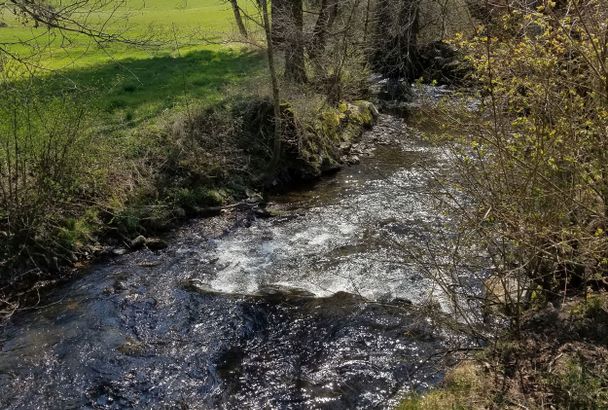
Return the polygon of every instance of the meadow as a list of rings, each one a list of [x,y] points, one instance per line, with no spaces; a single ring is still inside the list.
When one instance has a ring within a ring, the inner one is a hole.
[[[119,42],[100,42],[80,34],[62,34],[46,28],[23,24],[18,17],[6,13],[0,17],[5,26],[0,28],[0,45],[29,62],[43,90],[58,94],[66,90],[76,90],[104,124],[110,127],[132,127],[163,112],[189,104],[209,104],[221,100],[224,88],[261,71],[263,60],[257,52],[238,44],[210,44],[231,34],[234,28],[233,17],[230,5],[220,0],[187,0],[181,1],[151,0],[127,0],[119,6],[93,11],[86,19],[94,26],[104,25],[105,31],[141,43],[136,45]]]

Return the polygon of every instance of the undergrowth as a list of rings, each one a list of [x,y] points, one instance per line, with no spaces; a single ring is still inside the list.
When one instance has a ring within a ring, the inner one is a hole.
[[[202,215],[225,204],[245,199],[250,190],[278,189],[294,182],[313,178],[339,166],[346,146],[355,140],[374,120],[370,106],[365,103],[352,104],[344,102],[337,107],[327,106],[319,95],[309,100],[306,107],[292,103],[282,103],[283,149],[279,163],[272,167],[273,107],[270,99],[262,93],[254,95],[232,91],[219,103],[193,105],[182,110],[170,111],[152,121],[145,122],[124,138],[119,134],[106,134],[90,126],[94,112],[77,103],[83,96],[49,97],[22,101],[17,96],[30,95],[15,88],[14,98],[5,100],[6,115],[2,115],[3,145],[0,150],[3,167],[0,177],[2,193],[0,276],[0,292],[23,285],[26,289],[36,280],[57,278],[63,268],[100,253],[104,243],[127,248],[136,235],[158,235],[190,216]]]

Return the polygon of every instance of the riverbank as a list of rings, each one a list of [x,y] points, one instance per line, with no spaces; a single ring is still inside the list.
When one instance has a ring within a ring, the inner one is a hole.
[[[3,237],[3,248],[10,250],[25,246],[25,253],[4,265],[0,288],[3,305],[0,309],[8,314],[39,293],[41,288],[66,279],[92,261],[105,256],[118,255],[143,247],[159,250],[167,245],[158,237],[190,218],[217,214],[227,207],[241,206],[259,210],[258,203],[264,202],[264,192],[280,191],[338,169],[343,165],[357,161],[357,152],[351,150],[364,131],[372,126],[378,114],[373,104],[362,101],[319,109],[315,104],[323,105],[321,98],[312,98],[305,108],[298,104],[283,104],[284,140],[280,160],[271,167],[271,137],[274,133],[272,122],[272,104],[264,97],[242,97],[236,96],[215,105],[166,116],[135,131],[138,149],[122,167],[109,169],[117,180],[110,189],[104,189],[95,194],[94,201],[85,195],[72,199],[73,204],[56,217],[52,225],[30,226],[41,231],[38,235],[29,235],[26,241],[10,234]]]
[[[531,408],[553,408],[576,409],[594,409],[608,407],[608,394],[605,387],[608,383],[608,307],[608,295],[604,293],[590,293],[586,298],[576,297],[566,299],[561,306],[537,307],[529,310],[522,318],[521,328],[517,332],[505,334],[485,348],[449,370],[445,379],[438,387],[424,394],[411,396],[398,405],[398,410],[505,408],[503,409]]]
[[[442,187],[468,188],[467,197],[455,200],[460,210],[447,200],[445,209],[453,212],[455,223],[472,220],[476,223],[466,227],[458,237],[458,248],[462,251],[468,244],[482,260],[481,264],[472,264],[456,274],[433,277],[454,297],[452,329],[478,342],[471,348],[451,349],[459,363],[445,368],[445,378],[427,391],[409,392],[396,408],[400,410],[499,408],[504,409],[526,408],[595,409],[608,407],[608,349],[608,300],[605,281],[602,277],[603,263],[587,262],[585,275],[543,266],[539,272],[520,262],[512,244],[505,246],[509,259],[504,265],[496,263],[496,238],[506,238],[492,231],[499,224],[492,218],[496,205],[492,202],[473,212],[474,207],[491,195],[491,189],[479,189],[491,174],[485,166],[496,158],[480,149],[478,140],[471,141],[464,131],[474,133],[474,122],[483,115],[484,99],[467,91],[448,98],[443,106],[428,105],[422,108],[426,118],[443,128],[443,134],[430,135],[430,140],[444,145],[453,165],[453,178],[438,178]],[[489,231],[492,245],[482,251],[477,240]],[[467,165],[476,160],[481,162],[483,172],[475,176],[475,170]],[[470,257],[471,253],[461,252],[458,258],[449,253],[449,261],[462,261],[462,254]],[[508,207],[516,203],[510,193],[504,200]],[[595,232],[595,237],[602,238],[606,232],[601,228]],[[534,246],[522,246],[522,251],[533,252]],[[495,186],[504,189],[505,179]],[[453,192],[447,191],[450,199],[456,198]],[[562,195],[563,200],[571,200],[569,195]],[[562,287],[548,290],[557,283]],[[432,256],[441,260],[440,252]],[[471,280],[481,286],[470,286]],[[449,252],[459,253],[448,246]]]

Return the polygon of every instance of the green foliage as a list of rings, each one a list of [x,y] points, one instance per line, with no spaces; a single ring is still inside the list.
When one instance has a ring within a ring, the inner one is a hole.
[[[259,74],[263,67],[263,57],[257,53],[238,47],[208,45],[208,40],[229,35],[233,25],[233,17],[229,8],[219,0],[196,0],[185,2],[127,0],[123,2],[107,2],[105,7],[88,11],[86,1],[77,7],[77,18],[86,18],[87,25],[94,27],[101,26],[108,34],[119,33],[137,42],[143,42],[141,47],[119,42],[99,44],[95,39],[80,34],[60,32],[22,22],[11,15],[11,11],[0,7],[9,26],[0,30],[0,53],[4,74],[17,82],[34,74],[40,83],[38,90],[52,94],[63,93],[69,90],[83,90],[87,93],[83,103],[98,112],[98,121],[94,126],[108,131],[130,129],[166,110],[181,110],[190,105],[211,104],[222,99],[222,88],[249,76]],[[108,20],[111,10],[114,16]],[[190,44],[184,47],[178,45],[184,43]]]
[[[604,315],[608,315],[608,296],[604,293],[592,293],[585,298],[582,302],[574,304],[570,307],[569,312],[572,315],[577,318],[583,318],[595,320],[602,320]]]
[[[516,308],[508,311],[509,333],[488,331],[491,342],[481,360],[488,372],[489,386],[469,393],[468,400],[479,400],[483,405],[454,401],[448,388],[428,394],[429,400],[440,396],[449,406],[471,408],[603,408],[607,407],[606,339],[606,307],[604,294],[594,295],[584,302],[573,306],[567,303],[570,297],[606,288],[608,245],[606,230],[608,223],[608,77],[607,67],[608,3],[604,0],[571,0],[531,4],[516,0],[508,0],[493,8],[487,26],[479,26],[472,37],[459,36],[454,42],[465,56],[472,71],[468,84],[475,87],[475,92],[465,92],[438,105],[436,112],[447,113],[442,142],[451,149],[453,173],[441,181],[452,189],[444,203],[454,219],[460,223],[458,246],[464,249],[463,242],[489,259],[492,265],[491,279],[507,282],[515,280],[527,290]],[[425,396],[416,401],[418,408],[445,408],[423,407]],[[469,255],[464,251],[453,260]],[[509,302],[499,301],[506,308]]]
[[[182,187],[177,189],[171,193],[172,202],[181,207],[189,209],[194,209],[205,206],[218,206],[226,203],[229,196],[222,190],[209,189],[202,187],[197,187],[190,189]]]
[[[571,409],[599,409],[608,407],[608,369],[605,364],[590,365],[583,358],[574,356],[575,357],[567,357],[555,373],[548,375],[547,381],[553,394],[553,401],[558,408]]]
[[[84,211],[82,215],[76,218],[66,218],[58,229],[57,236],[58,242],[63,249],[71,250],[74,249],[80,249],[92,241],[101,224],[97,210],[93,208],[89,208]]]
[[[106,182],[107,172],[105,168],[103,144],[95,140],[88,128],[88,113],[84,107],[77,105],[75,98],[71,95],[52,97],[38,92],[35,83],[16,85],[12,83],[2,82],[3,98],[0,102],[0,229],[3,239],[0,243],[0,281],[8,281],[11,270],[26,259],[40,265],[46,264],[44,254],[51,253],[68,258],[74,246],[91,232],[91,224],[95,223],[95,215],[86,213],[84,203],[97,201],[99,191]]]
[[[607,4],[605,0],[590,0],[582,2],[568,2],[572,7],[558,9],[550,3],[535,9],[523,6],[497,16],[493,25],[479,28],[472,39],[459,38],[457,42],[474,71],[470,80],[482,89],[478,96],[481,103],[479,111],[463,110],[455,117],[459,121],[449,130],[451,139],[459,144],[456,154],[462,177],[453,183],[476,203],[475,210],[467,209],[460,219],[479,227],[482,222],[485,229],[472,228],[482,236],[502,274],[525,274],[553,298],[563,290],[582,289],[590,285],[595,286],[607,273],[604,261],[608,253],[608,240],[604,228],[608,223],[608,158],[604,146],[608,146],[608,73],[605,58],[608,47],[604,40]],[[497,236],[503,241],[499,246],[495,242]]]

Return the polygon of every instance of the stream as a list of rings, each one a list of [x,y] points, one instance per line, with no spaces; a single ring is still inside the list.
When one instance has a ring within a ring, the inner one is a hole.
[[[382,114],[378,125],[364,136],[362,142],[375,147],[371,156],[363,156],[360,163],[307,187],[273,198],[268,207],[274,217],[260,218],[251,212],[227,212],[222,216],[192,221],[169,236],[167,248],[156,252],[144,249],[98,263],[73,282],[51,290],[35,309],[18,312],[0,332],[0,409],[130,408],[237,409],[347,409],[392,408],[408,390],[424,389],[442,378],[432,358],[441,351],[446,336],[428,318],[422,317],[411,307],[427,302],[436,291],[404,251],[410,244],[417,243],[446,224],[424,193],[431,182],[424,168],[441,166],[440,154],[420,140],[401,119]]]

